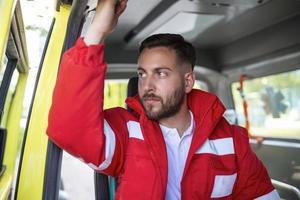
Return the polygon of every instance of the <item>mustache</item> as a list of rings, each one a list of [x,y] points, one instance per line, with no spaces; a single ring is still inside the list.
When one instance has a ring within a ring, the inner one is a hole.
[[[161,97],[156,95],[152,93],[146,93],[142,96],[142,100],[152,99],[156,100],[160,100],[161,102],[162,98]]]

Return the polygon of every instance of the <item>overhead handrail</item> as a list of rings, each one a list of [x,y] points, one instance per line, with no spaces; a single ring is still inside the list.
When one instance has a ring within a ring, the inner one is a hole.
[[[282,189],[287,190],[295,194],[298,198],[300,200],[300,191],[297,187],[290,185],[286,183],[281,182],[273,179],[271,179],[272,184],[277,187]]]

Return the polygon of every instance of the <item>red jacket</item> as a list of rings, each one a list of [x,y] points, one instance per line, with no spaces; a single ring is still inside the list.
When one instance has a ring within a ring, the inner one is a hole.
[[[126,103],[135,111],[131,113],[122,108],[114,108],[103,111],[103,93],[106,65],[103,58],[104,56],[103,45],[86,46],[81,38],[74,47],[64,54],[53,96],[53,101],[49,116],[49,123],[47,131],[50,138],[59,146],[75,156],[82,159],[92,167],[106,174],[119,177],[119,184],[115,199],[136,200],[157,200],[164,199],[166,189],[168,168],[166,146],[158,123],[148,119],[137,97],[127,99]],[[266,169],[250,148],[246,130],[240,127],[231,125],[223,118],[224,107],[217,97],[209,93],[197,90],[193,90],[188,96],[188,105],[194,116],[195,124],[195,130],[186,162],[181,184],[181,190],[182,200],[205,199],[238,199],[247,200],[262,196],[258,199],[277,199],[272,196],[277,194],[272,185]]]

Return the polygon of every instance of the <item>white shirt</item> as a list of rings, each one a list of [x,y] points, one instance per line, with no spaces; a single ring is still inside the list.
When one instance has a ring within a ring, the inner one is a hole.
[[[181,181],[185,164],[190,147],[194,130],[194,120],[192,112],[190,110],[191,122],[190,126],[186,129],[181,138],[180,137],[178,132],[176,128],[169,128],[165,126],[161,125],[160,126],[165,140],[167,152],[168,162],[168,177],[166,193],[165,200],[181,200]]]

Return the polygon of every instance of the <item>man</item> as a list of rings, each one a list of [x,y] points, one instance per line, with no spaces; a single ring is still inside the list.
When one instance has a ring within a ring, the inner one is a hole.
[[[246,131],[240,127],[230,125],[223,117],[224,107],[215,95],[192,89],[195,79],[193,69],[195,62],[195,52],[191,44],[185,41],[181,36],[172,34],[160,34],[152,36],[143,41],[140,50],[138,61],[138,96],[125,100],[133,111],[133,114],[122,108],[103,110],[103,91],[106,66],[103,59],[103,43],[106,37],[113,29],[117,23],[118,18],[126,7],[126,0],[121,0],[116,5],[115,0],[103,0],[98,5],[94,19],[88,30],[84,39],[79,39],[74,47],[64,54],[53,97],[53,102],[49,116],[49,126],[47,132],[50,138],[59,146],[79,158],[98,171],[119,178],[119,184],[116,195],[116,199],[158,200],[162,199],[173,200],[180,199],[184,200],[203,199],[247,199],[271,200],[279,198],[271,183],[265,168],[250,149]]]

